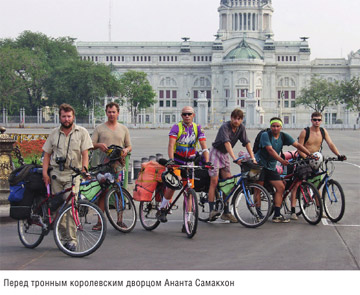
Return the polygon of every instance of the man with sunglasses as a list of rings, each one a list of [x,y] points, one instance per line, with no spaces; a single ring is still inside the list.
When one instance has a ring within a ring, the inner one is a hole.
[[[280,214],[280,210],[282,202],[282,196],[285,189],[285,185],[276,169],[277,160],[284,166],[286,166],[290,163],[279,155],[284,145],[293,146],[308,156],[311,155],[310,151],[298,142],[293,139],[289,134],[281,131],[283,124],[282,119],[275,117],[270,119],[270,131],[261,133],[259,149],[256,153],[255,157],[258,163],[264,167],[261,174],[258,183],[263,186],[266,179],[275,189],[274,203],[275,207],[274,213],[273,222],[278,223],[285,223],[291,221]]]
[[[185,106],[182,110],[181,117],[182,115],[182,121],[172,127],[169,133],[168,155],[169,159],[168,164],[174,164],[185,165],[189,162],[193,161],[196,154],[196,146],[199,142],[206,164],[209,165],[209,152],[207,148],[205,135],[200,125],[193,123],[195,115],[193,108],[190,106]],[[174,193],[174,190],[167,188],[164,195],[158,216],[159,219],[162,223],[167,221],[165,208],[167,207]]]
[[[299,136],[299,143],[306,147],[311,153],[320,152],[322,149],[322,143],[324,139],[326,141],[331,151],[342,161],[346,160],[346,156],[340,154],[335,145],[332,141],[326,129],[320,126],[322,121],[322,113],[315,111],[317,112],[312,113],[311,118],[312,126],[303,129]],[[291,193],[291,220],[297,220],[298,218],[295,211],[296,201],[296,192],[299,184],[294,186],[294,187]],[[299,155],[303,158],[306,158],[306,156],[303,152],[298,150]]]
[[[303,145],[312,153],[321,151],[322,145],[323,140],[325,140],[329,147],[332,152],[341,160],[346,160],[346,155],[341,155],[335,145],[332,141],[326,129],[321,127],[320,126],[322,122],[322,114],[319,112],[313,112],[311,118],[312,126],[304,129],[299,136],[299,143]],[[300,156],[305,157],[305,156],[300,150],[299,152]]]

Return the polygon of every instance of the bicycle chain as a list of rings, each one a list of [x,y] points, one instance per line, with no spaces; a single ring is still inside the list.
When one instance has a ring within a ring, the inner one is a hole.
[[[18,161],[21,166],[25,165],[25,163],[20,150],[19,146],[16,146],[14,149],[15,155],[18,160]]]

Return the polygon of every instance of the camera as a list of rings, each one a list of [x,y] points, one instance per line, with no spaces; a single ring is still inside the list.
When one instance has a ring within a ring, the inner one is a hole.
[[[56,156],[55,161],[59,166],[59,170],[61,171],[64,171],[64,165],[66,161],[66,158],[62,157],[57,157]]]

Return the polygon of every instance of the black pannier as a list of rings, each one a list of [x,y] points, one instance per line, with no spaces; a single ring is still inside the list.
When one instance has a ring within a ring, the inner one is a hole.
[[[24,165],[23,169],[19,169],[13,174],[17,174],[15,178],[14,175],[10,175],[11,179],[10,185],[14,186],[14,187],[20,183],[24,183],[25,187],[22,199],[18,201],[13,201],[9,198],[10,204],[10,217],[17,219],[25,219],[30,217],[31,211],[31,207],[33,203],[35,198],[40,198],[45,197],[46,193],[46,188],[42,178],[42,170],[41,166],[30,164],[32,165]],[[27,171],[25,174],[23,170]],[[19,181],[16,184],[15,181]],[[21,177],[17,176],[21,175]]]

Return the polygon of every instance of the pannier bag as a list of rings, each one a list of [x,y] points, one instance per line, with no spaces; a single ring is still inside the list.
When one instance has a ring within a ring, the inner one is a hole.
[[[226,195],[228,195],[236,184],[237,183],[237,179],[235,178],[231,178],[223,181],[219,181],[218,186],[221,191]]]
[[[101,189],[101,185],[100,185],[99,181],[92,181],[87,185],[81,185],[80,188],[80,194],[85,197],[86,197],[87,200],[91,201],[95,196]]]
[[[140,172],[137,179],[135,183],[135,187],[133,193],[133,199],[137,201],[151,201],[153,193],[155,190],[158,183],[162,181],[161,176],[163,172],[167,169],[162,165],[157,162],[153,161],[148,162],[142,163]]]
[[[17,219],[25,219],[30,217],[31,212],[31,208],[35,198],[39,198],[44,197],[46,192],[46,188],[42,178],[42,170],[41,166],[31,164],[29,165],[24,165],[18,168],[11,173],[9,177],[10,190],[10,194],[8,199],[10,203],[10,217]]]
[[[208,173],[208,170],[202,169],[196,169],[194,175],[194,188],[196,192],[208,192],[210,184],[210,177]]]

